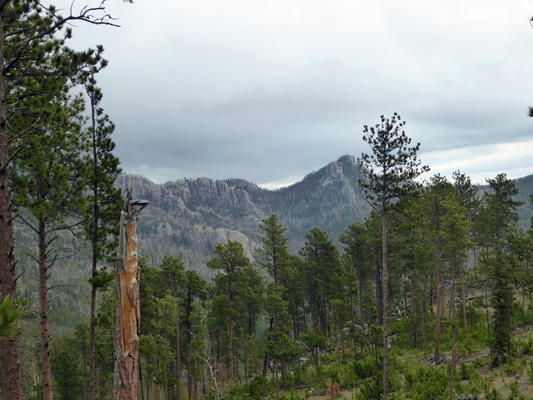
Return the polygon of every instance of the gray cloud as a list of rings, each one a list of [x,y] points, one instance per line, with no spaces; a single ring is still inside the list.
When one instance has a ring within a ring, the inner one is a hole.
[[[468,2],[453,0],[439,4],[421,1],[363,0],[322,2],[301,0],[261,2],[233,0],[222,3],[211,0],[184,3],[167,0],[154,0],[126,5],[120,2],[106,2],[114,15],[120,15],[121,29],[81,26],[74,30],[73,46],[82,47],[103,42],[110,64],[99,79],[104,91],[104,107],[116,124],[117,152],[126,171],[137,172],[158,181],[205,176],[218,179],[238,177],[261,183],[295,180],[344,154],[358,155],[367,149],[361,138],[363,125],[379,123],[379,116],[399,112],[407,122],[406,132],[422,145],[422,161],[442,169],[431,171],[447,174],[463,165],[478,176],[492,176],[495,168],[523,173],[533,173],[533,165],[523,153],[525,145],[513,147],[514,157],[500,158],[498,144],[530,141],[533,121],[525,116],[528,105],[533,105],[532,53],[533,31],[528,22],[533,10],[529,1],[519,0],[510,7],[502,1]]]

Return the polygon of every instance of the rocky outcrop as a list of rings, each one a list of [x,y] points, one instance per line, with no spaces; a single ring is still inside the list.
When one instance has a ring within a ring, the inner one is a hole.
[[[325,230],[334,241],[350,223],[362,220],[369,212],[368,206],[359,193],[358,182],[359,175],[354,156],[344,156],[319,170],[308,175],[300,182],[286,188],[272,191],[240,179],[222,180],[213,180],[206,178],[188,179],[162,184],[156,184],[141,176],[124,174],[118,178],[117,185],[123,188],[131,186],[135,198],[141,198],[151,202],[139,219],[139,233],[140,253],[148,256],[150,262],[157,264],[164,254],[182,255],[189,264],[196,269],[204,270],[205,262],[211,257],[214,245],[232,240],[241,242],[252,260],[259,244],[257,237],[261,220],[275,213],[286,228],[292,250],[297,251],[305,241],[305,234],[315,226]]]

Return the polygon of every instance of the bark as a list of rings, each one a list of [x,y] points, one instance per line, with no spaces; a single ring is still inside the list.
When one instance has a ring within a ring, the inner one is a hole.
[[[140,270],[137,264],[137,247],[136,220],[133,216],[131,222],[127,221],[125,236],[127,241],[124,262],[124,271],[121,267],[117,268],[117,314],[118,318],[117,325],[117,333],[115,343],[115,349],[114,398],[118,400],[136,400],[140,398],[139,393],[140,372],[139,367],[139,334],[140,322],[139,289]],[[121,228],[120,240],[123,241],[124,218],[121,218]]]
[[[229,362],[228,375],[230,378],[230,386],[232,382],[233,368],[233,318],[231,314],[230,313],[229,326],[229,351],[228,349],[229,357]],[[232,305],[231,308],[230,312],[232,312]]]
[[[456,323],[455,306],[454,302],[455,298],[455,277],[454,264],[452,261],[452,272],[451,270],[452,276],[451,299],[452,326],[452,355],[450,375],[450,400],[453,400],[454,396],[454,375],[456,367]]]
[[[47,251],[46,238],[46,226],[44,220],[40,220],[38,229],[39,233],[39,266],[40,288],[41,322],[41,342],[42,360],[43,396],[44,400],[52,400],[51,375],[50,344],[47,287],[47,259],[46,255]]]
[[[269,354],[267,351],[264,358],[263,366],[262,377],[264,378],[266,377],[269,363]],[[274,327],[274,318],[275,317],[271,316],[270,321],[269,333],[269,337],[272,335]]]
[[[464,266],[464,262],[465,260],[463,256],[461,256],[460,263],[460,269],[461,291],[461,305],[463,328],[464,333],[468,333],[468,327],[466,309],[466,294],[465,285]]]
[[[181,363],[180,359],[181,359],[180,349],[181,345],[180,336],[179,311],[179,306],[180,305],[176,304],[176,334],[177,354],[176,358],[177,364],[176,370],[177,392],[177,400],[181,400]],[[179,299],[176,300],[179,301]]]
[[[89,356],[90,360],[89,373],[89,398],[90,400],[94,399],[95,381],[95,350],[96,346],[95,333],[96,303],[96,287],[93,282],[91,292],[91,299],[90,322],[90,345]],[[96,260],[93,260],[93,277],[95,276],[96,268]]]
[[[192,355],[190,339],[187,348],[187,364],[188,362],[187,369],[188,393],[189,399],[190,400],[191,400],[193,396],[192,373],[191,375],[192,362],[191,364]],[[190,326],[188,330],[190,333]]]
[[[378,318],[379,324],[383,325],[383,291],[382,272],[382,268],[379,263],[380,262],[376,261],[376,275],[375,279],[376,283],[375,287],[376,291],[376,295],[378,312]]]
[[[426,298],[427,294],[427,275],[425,272],[424,276],[423,287],[423,297],[421,300],[421,304],[423,304],[422,315],[423,319],[424,335],[424,358],[427,359],[428,337],[427,316],[427,306],[425,303]]]
[[[491,361],[491,365],[493,361],[492,348],[492,342],[490,332],[490,322],[488,306],[488,291],[487,287],[488,275],[488,271],[486,277],[484,284],[485,301],[486,317],[487,328],[489,343],[489,352]]]
[[[411,291],[411,310],[412,322],[413,332],[414,346],[416,349],[417,345],[417,326],[416,319],[415,298],[415,292],[416,284],[414,276],[414,270],[413,272],[412,284]]]
[[[389,345],[388,336],[388,263],[387,222],[385,210],[382,219],[382,245],[383,257],[382,274],[383,278],[382,280],[383,290],[382,288],[383,296],[383,400],[388,400],[389,396],[389,364],[388,343]]]
[[[358,263],[358,269],[359,291],[359,305],[361,322],[361,331],[364,332],[365,330],[364,305],[363,304],[364,294],[363,283],[362,264],[360,260],[360,256],[359,251],[357,255]],[[364,339],[361,344],[361,354],[364,355]],[[354,340],[354,347],[355,345],[355,338]],[[354,351],[355,353],[355,346]]]
[[[95,282],[91,280],[91,298],[90,321],[90,346],[89,355],[90,359],[89,374],[89,399],[94,400],[95,374],[95,350],[96,346],[95,333],[96,303],[96,296],[97,288]],[[92,278],[95,279],[97,272],[97,257],[98,235],[98,224],[99,220],[98,203],[98,197],[99,189],[97,180],[95,178],[92,189],[93,200],[92,231]],[[97,163],[98,158],[96,144],[96,119],[95,110],[96,106],[94,98],[91,97],[91,110],[92,132],[93,167],[93,173],[96,178],[97,174]]]
[[[441,264],[440,255],[440,249],[438,243],[437,245],[436,268],[436,291],[437,297],[436,304],[437,302],[436,321],[436,326],[435,330],[436,334],[435,345],[435,352],[434,357],[435,361],[440,361],[440,327],[441,307],[442,303],[441,298],[441,292],[440,277],[441,273],[440,270]]]
[[[15,263],[13,251],[14,247],[11,201],[10,196],[11,191],[9,179],[10,173],[8,163],[8,142],[7,119],[4,62],[4,14],[5,0],[0,0],[0,297],[9,296],[16,299],[16,284]],[[20,353],[18,341],[18,331],[11,336],[0,341],[0,363],[2,367],[2,390],[0,397],[4,400],[19,400],[23,399],[22,392],[20,358]]]

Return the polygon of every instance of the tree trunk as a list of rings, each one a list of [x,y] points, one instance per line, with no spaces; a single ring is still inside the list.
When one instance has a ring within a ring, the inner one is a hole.
[[[424,273],[423,290],[423,297],[421,303],[423,305],[422,314],[423,319],[424,337],[424,358],[427,359],[428,337],[427,316],[427,306],[425,302],[427,294],[427,275],[428,274]]]
[[[140,321],[139,288],[140,270],[137,264],[137,239],[136,228],[137,222],[134,217],[129,218],[124,211],[121,218],[119,260],[117,268],[117,332],[115,344],[114,393],[114,398],[118,400],[136,400],[140,398],[139,393],[140,372],[139,367],[139,337]],[[125,244],[125,253],[121,250]],[[120,259],[125,254],[124,259]]]
[[[97,291],[96,286],[93,281],[91,284],[91,299],[90,322],[90,342],[89,357],[90,361],[89,366],[89,400],[94,400],[95,384],[95,352],[96,348],[95,329],[96,307],[96,293]],[[92,277],[94,278],[96,275],[96,268],[97,264],[95,255],[94,242],[93,240],[93,254]]]
[[[417,345],[417,329],[416,318],[415,299],[416,289],[416,284],[414,276],[414,268],[412,272],[413,276],[411,280],[412,284],[411,285],[411,312],[413,332],[414,346],[416,349]],[[407,304],[406,307],[407,309]]]
[[[229,351],[228,349],[229,357],[229,361],[228,374],[230,382],[230,386],[232,382],[233,368],[233,318],[231,314],[230,313],[229,326]],[[231,309],[230,312],[232,312]]]
[[[363,283],[362,266],[360,260],[360,256],[358,252],[357,256],[358,262],[358,269],[359,291],[359,304],[360,314],[361,332],[365,332],[364,304],[363,306],[364,294]],[[361,354],[364,355],[364,339],[361,344]],[[355,351],[355,338],[354,340],[354,353]]]
[[[389,361],[388,346],[389,342],[388,337],[388,264],[387,221],[385,211],[382,217],[382,241],[383,261],[382,265],[383,307],[383,400],[388,400],[389,396]]]
[[[264,378],[266,377],[269,363],[269,354],[267,351],[265,354],[263,365],[262,377]],[[268,338],[272,335],[274,326],[274,318],[275,317],[271,316],[270,321],[269,334]]]
[[[452,356],[450,372],[450,400],[453,400],[454,396],[454,375],[456,367],[456,326],[455,303],[454,305],[455,297],[455,272],[454,267],[455,257],[452,257],[451,272],[452,277],[451,298],[452,327]]]
[[[440,257],[440,249],[439,244],[437,244],[436,263],[436,290],[437,298],[436,302],[437,306],[436,317],[436,326],[435,330],[436,334],[435,345],[435,351],[434,358],[437,363],[440,359],[440,327],[441,307],[442,303],[441,298],[442,294],[441,293],[440,274],[441,276],[440,266],[441,262]]]
[[[0,0],[0,298],[7,296],[16,299],[16,277],[15,270],[13,228],[12,224],[11,193],[9,177],[10,173],[8,162],[8,139],[5,81],[4,62],[4,10],[7,0]],[[17,330],[13,335],[0,341],[0,363],[2,367],[2,392],[0,396],[3,400],[19,400],[23,399],[22,390],[18,334]]]
[[[489,352],[491,361],[491,365],[493,361],[492,348],[492,342],[490,332],[490,322],[488,304],[488,291],[487,287],[488,275],[488,271],[486,277],[484,284],[485,299],[486,317],[487,328],[489,343]]]
[[[468,332],[468,327],[466,309],[466,296],[465,283],[464,268],[465,260],[464,256],[461,256],[460,261],[460,267],[459,265],[460,270],[461,290],[461,302],[462,308],[461,307],[462,314],[463,330],[464,334]]]
[[[189,337],[187,347],[187,374],[188,388],[188,392],[189,400],[193,399],[192,398],[193,391],[192,378],[191,370],[192,366],[191,359],[192,359],[190,337]],[[190,328],[191,330],[190,326],[188,330],[188,335],[190,336]]]
[[[382,267],[377,260],[376,263],[376,275],[375,279],[376,283],[376,298],[378,314],[378,320],[379,324],[383,325],[383,281],[382,283],[383,275]]]
[[[179,300],[177,297],[176,312],[176,343],[177,347],[176,364],[176,376],[177,396],[177,400],[181,400],[181,353],[180,355],[181,349],[180,333],[179,314]]]
[[[43,385],[43,400],[52,400],[51,377],[50,344],[49,323],[47,289],[47,261],[46,226],[44,220],[40,220],[38,229],[39,233],[39,265],[40,287],[41,322],[42,369]]]
[[[92,205],[93,211],[92,220],[92,265],[91,298],[90,321],[90,346],[89,355],[90,359],[89,376],[89,400],[94,400],[95,373],[95,328],[96,306],[96,296],[97,288],[94,280],[97,273],[97,259],[98,237],[99,210],[98,206],[99,196],[99,190],[97,177],[98,163],[98,156],[96,142],[96,105],[94,97],[90,95],[91,99],[91,112],[92,134],[93,167],[94,181],[92,187],[93,204]]]

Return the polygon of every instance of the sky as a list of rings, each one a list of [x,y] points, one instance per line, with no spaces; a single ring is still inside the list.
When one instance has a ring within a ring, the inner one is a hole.
[[[109,65],[97,78],[105,96],[101,105],[117,127],[113,136],[124,172],[142,175],[158,183],[200,177],[215,179],[241,178],[267,187],[278,187],[299,181],[308,174],[347,154],[357,157],[371,150],[362,139],[363,125],[377,125],[382,114],[389,118],[396,111],[406,123],[405,133],[420,145],[419,159],[431,168],[430,175],[439,173],[450,178],[453,171],[460,170],[479,184],[501,172],[516,179],[533,173],[533,118],[527,118],[527,106],[533,106],[533,0],[451,0],[436,2],[424,0],[259,0],[136,0],[133,4],[106,0],[107,9],[121,28],[76,24],[70,45],[78,50],[103,44]],[[58,8],[78,10],[85,4],[100,4],[94,0],[53,1]]]

